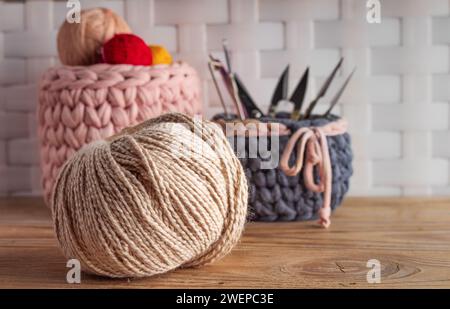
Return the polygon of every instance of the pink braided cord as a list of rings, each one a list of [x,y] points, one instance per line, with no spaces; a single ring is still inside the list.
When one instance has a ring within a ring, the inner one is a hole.
[[[314,192],[323,192],[323,205],[319,212],[319,224],[326,228],[330,227],[331,205],[332,170],[327,140],[326,136],[333,136],[342,134],[346,132],[348,124],[344,119],[340,119],[321,127],[307,127],[298,129],[290,138],[280,160],[280,166],[284,173],[289,176],[293,176],[299,173],[302,167],[305,186],[310,190]],[[297,144],[297,158],[294,166],[290,167],[288,162],[293,150]],[[317,185],[314,180],[314,167],[318,165],[319,177],[320,181]]]
[[[180,112],[190,115],[201,114],[202,108],[199,79],[195,70],[186,63],[179,62],[168,66],[163,65],[150,67],[123,65],[113,65],[103,64],[80,67],[63,66],[49,69],[42,77],[40,86],[38,116],[41,157],[42,181],[46,200],[48,201],[52,190],[53,184],[61,167],[68,158],[84,145],[92,141],[108,137],[119,132],[124,128],[168,112]]]

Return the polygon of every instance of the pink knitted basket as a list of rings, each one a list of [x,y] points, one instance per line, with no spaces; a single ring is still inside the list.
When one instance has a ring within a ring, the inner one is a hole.
[[[110,136],[118,132],[124,128],[167,112],[180,112],[192,115],[201,113],[202,109],[199,78],[195,70],[185,63],[176,63],[169,65],[148,67],[125,65],[111,65],[103,64],[81,67],[64,66],[50,69],[43,75],[40,89],[38,115],[41,158],[42,179],[45,197],[48,201],[59,170],[67,159],[84,145],[92,141]]]

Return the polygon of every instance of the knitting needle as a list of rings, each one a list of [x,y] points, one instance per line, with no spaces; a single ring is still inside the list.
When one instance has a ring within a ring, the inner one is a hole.
[[[231,65],[230,57],[228,47],[228,42],[225,38],[224,40],[223,38],[222,43],[225,56],[226,63],[228,71],[229,72],[231,73],[232,72]]]
[[[262,112],[257,106],[249,94],[249,93],[240,79],[236,73],[234,74],[234,78],[237,88],[238,94],[240,101],[246,112],[246,115],[251,117],[254,118],[259,118],[263,116]]]
[[[230,53],[228,47],[228,41],[225,39],[223,39],[222,42],[223,49],[225,57],[225,59],[228,71],[231,80],[234,96],[236,97],[236,101],[240,104],[238,104],[241,108],[240,110],[245,113],[246,117],[250,116],[250,112],[247,107],[246,109],[245,106],[246,106],[248,102],[249,96],[242,95],[242,91],[238,81],[236,80],[237,78],[236,74],[232,72],[230,56]],[[244,110],[242,110],[242,107],[244,107]]]
[[[238,113],[238,117],[242,120],[247,118],[246,117],[244,110],[242,109],[242,105],[239,99],[236,83],[235,83],[233,74],[231,72],[227,72],[227,71],[221,62],[210,54],[209,56],[212,64],[213,64],[214,68],[218,69],[221,74],[226,86],[229,93],[231,97],[236,109]]]
[[[338,101],[353,75],[356,70],[356,67],[355,67],[347,78],[344,83],[331,101],[330,106],[327,111],[323,114],[323,117],[325,117],[329,115],[334,107],[338,102]]]
[[[220,102],[223,108],[225,114],[228,119],[229,115],[229,114],[223,98],[222,93],[220,89],[214,73],[214,65],[210,60],[208,63],[208,67],[211,75],[217,92],[219,97]]]
[[[291,115],[291,119],[297,120],[299,119],[301,114],[301,110],[304,100],[307,88],[309,76],[309,66],[304,73],[295,90],[291,97],[290,101],[294,103],[295,104],[294,109]]]
[[[230,73],[229,77],[230,79],[232,92],[232,96],[236,107],[238,111],[240,119],[243,120],[244,120],[249,116],[243,108],[243,105],[239,95],[238,87],[235,79],[235,75],[232,73]]]
[[[235,88],[233,89],[237,90],[238,100],[241,104],[247,117],[250,116],[255,118],[259,118],[263,115],[262,113],[251,98],[248,92],[236,73],[233,73],[231,67],[230,53],[228,47],[228,42],[225,38],[222,42],[226,62],[231,79]]]
[[[328,89],[338,70],[342,64],[344,58],[341,57],[340,60],[321,88],[316,97],[310,104],[307,109],[305,113],[304,118],[309,118],[311,115],[314,108],[318,102],[320,98],[322,98],[326,93]]]
[[[280,101],[285,100],[287,97],[288,88],[289,70],[289,65],[287,65],[285,69],[281,75],[279,79],[276,87],[272,97],[271,103],[269,107],[268,115],[271,117],[275,117],[276,111],[276,109]]]

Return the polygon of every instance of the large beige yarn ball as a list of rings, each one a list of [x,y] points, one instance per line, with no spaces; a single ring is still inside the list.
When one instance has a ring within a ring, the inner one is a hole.
[[[68,160],[59,174],[52,197],[51,204],[56,235],[65,257],[79,259],[84,271],[110,277],[142,277],[156,275],[181,267],[198,266],[212,262],[226,255],[239,240],[246,220],[248,195],[246,178],[242,167],[219,126],[209,121],[194,121],[191,117],[180,114],[167,114],[143,123],[107,140],[97,141],[87,145]]]
[[[62,64],[74,66],[83,65],[91,65],[96,63],[98,59],[101,46],[116,34],[123,33],[132,33],[130,28],[123,18],[106,8],[94,8],[90,9],[82,10],[80,14],[80,23],[70,23],[66,20],[60,27],[57,38],[57,45],[59,57]]]

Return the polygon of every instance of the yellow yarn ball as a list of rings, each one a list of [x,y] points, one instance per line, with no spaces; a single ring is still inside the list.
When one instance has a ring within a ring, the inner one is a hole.
[[[52,197],[51,205],[56,235],[65,257],[78,259],[84,271],[110,277],[142,277],[155,275],[181,267],[199,266],[216,260],[227,254],[239,240],[246,220],[248,191],[244,171],[222,131],[216,124],[207,121],[202,123],[182,114],[167,114],[141,124],[107,140],[94,142],[86,146],[69,159],[60,172]]]
[[[172,57],[165,47],[158,45],[149,45],[150,48],[152,52],[153,59],[153,63],[154,65],[163,64],[171,64],[172,62]]]
[[[70,23],[66,21],[62,24],[59,30],[57,40],[57,45],[59,57],[62,64],[74,66],[83,65],[91,65],[96,63],[98,59],[101,46],[116,34],[123,33],[132,33],[130,28],[123,18],[108,9],[102,8],[88,9],[82,10],[80,14],[81,19],[79,23]]]

